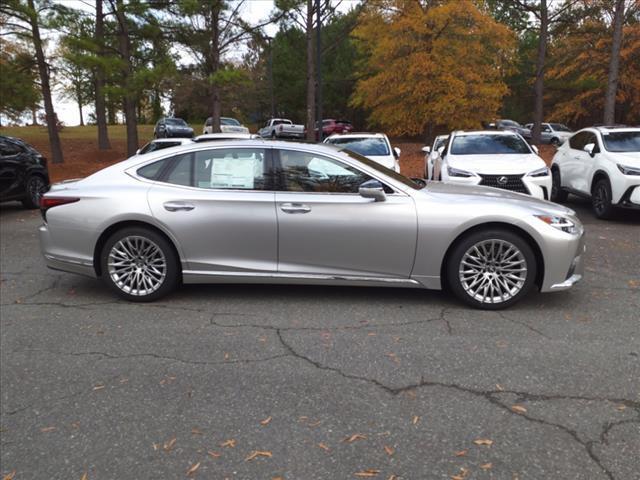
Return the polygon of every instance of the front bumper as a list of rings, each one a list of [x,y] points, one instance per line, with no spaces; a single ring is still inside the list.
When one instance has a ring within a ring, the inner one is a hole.
[[[551,174],[543,177],[533,177],[525,175],[522,175],[521,180],[528,194],[535,198],[546,200],[549,200],[551,191],[552,183]],[[447,182],[471,185],[481,185],[482,179],[480,176],[466,177],[459,177],[447,176],[446,179],[443,174],[443,180]],[[514,174],[507,174],[510,176],[514,176]],[[504,190],[513,191],[507,188]],[[502,189],[499,187],[492,187],[495,188]],[[526,192],[518,192],[522,194]]]
[[[567,290],[580,281],[581,281],[584,275],[584,257],[586,250],[584,232],[575,238],[570,240],[564,247],[553,240],[546,246],[545,259],[545,273],[543,283],[541,287],[541,292],[553,292]]]

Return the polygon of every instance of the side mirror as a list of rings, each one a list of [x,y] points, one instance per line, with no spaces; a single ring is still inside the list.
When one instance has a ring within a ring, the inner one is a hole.
[[[535,145],[531,145],[532,148],[535,153],[535,154],[539,154],[539,150],[537,146]]]
[[[425,146],[421,148],[421,151],[425,153],[425,154],[429,154],[431,151],[431,147],[429,146]]]
[[[584,146],[583,149],[586,152],[591,156],[593,157],[594,156],[595,144],[593,143],[589,143]]]
[[[364,198],[372,198],[377,202],[386,201],[386,196],[383,185],[377,180],[373,179],[365,182],[360,185],[359,190],[359,194]]]
[[[394,156],[399,159],[401,152],[400,148],[396,147],[393,148]]]

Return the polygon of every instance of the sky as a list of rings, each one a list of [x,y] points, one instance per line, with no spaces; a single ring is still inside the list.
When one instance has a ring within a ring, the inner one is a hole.
[[[266,19],[274,7],[274,0],[246,0],[241,10],[243,18],[251,24],[256,24]],[[78,125],[80,118],[77,105],[73,102],[61,99],[59,94],[54,92],[53,98],[54,106],[59,119],[67,126],[73,126]],[[58,2],[74,8],[85,9],[93,11],[90,7],[91,3],[84,0],[58,0]],[[360,0],[347,0],[339,5],[338,11],[347,11]],[[265,33],[271,36],[275,35],[278,27],[272,24],[265,27]],[[86,123],[89,113],[93,112],[93,107],[84,107],[83,112]]]

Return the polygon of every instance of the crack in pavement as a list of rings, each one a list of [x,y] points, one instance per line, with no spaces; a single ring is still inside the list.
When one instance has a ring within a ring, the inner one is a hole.
[[[533,327],[527,323],[518,321],[509,317],[503,312],[498,311],[497,313],[499,317],[503,318],[503,319],[526,328],[531,331],[545,338],[545,339],[552,340],[552,338],[548,336],[541,331]]]

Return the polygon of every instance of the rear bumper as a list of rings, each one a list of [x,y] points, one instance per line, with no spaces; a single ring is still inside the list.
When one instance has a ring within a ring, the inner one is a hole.
[[[63,255],[55,251],[53,245],[50,233],[46,225],[41,225],[38,230],[41,249],[47,267],[56,270],[83,275],[94,278],[97,277],[94,267],[93,262],[87,259],[79,258],[74,258]]]

